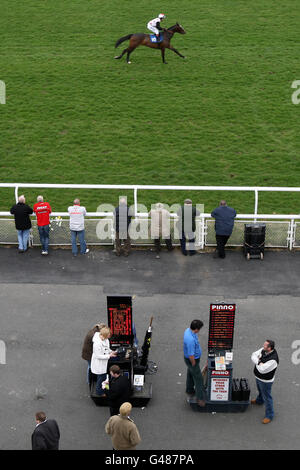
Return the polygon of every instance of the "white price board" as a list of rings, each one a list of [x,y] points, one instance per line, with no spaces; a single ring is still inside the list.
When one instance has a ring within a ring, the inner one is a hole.
[[[229,397],[229,378],[225,377],[211,377],[211,391],[210,400],[213,401],[228,401]]]

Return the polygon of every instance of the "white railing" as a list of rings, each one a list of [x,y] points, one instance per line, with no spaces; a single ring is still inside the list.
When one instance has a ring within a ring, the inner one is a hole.
[[[85,189],[104,190],[129,190],[133,191],[134,208],[135,219],[148,218],[148,213],[143,212],[139,212],[138,191],[142,190],[185,191],[220,191],[224,193],[230,191],[246,191],[254,194],[254,206],[252,214],[238,214],[236,218],[237,225],[239,223],[263,221],[273,230],[275,230],[275,224],[284,224],[283,231],[281,238],[285,240],[284,245],[281,240],[280,244],[272,243],[268,246],[275,246],[285,247],[291,250],[293,247],[300,247],[300,215],[297,214],[291,215],[258,214],[259,196],[260,192],[300,192],[300,187],[264,187],[242,186],[171,186],[149,185],[102,185],[74,184],[49,184],[27,183],[0,183],[0,188],[13,188],[16,200],[17,202],[20,193],[20,189],[32,188],[65,189],[81,190]],[[208,235],[208,230],[211,225],[212,221],[211,217],[209,213],[201,213],[197,225],[197,244],[200,249],[215,244],[207,239]],[[91,217],[99,219],[113,217],[113,212],[88,212],[86,217]],[[68,217],[68,212],[53,212],[50,218],[63,217]],[[7,218],[11,214],[7,211],[1,211],[0,216]],[[241,246],[242,242],[239,239],[235,244],[233,241],[231,246]],[[171,212],[171,217],[176,219],[177,215]],[[113,230],[111,237],[113,241]]]
[[[149,185],[110,185],[100,184],[96,185],[82,184],[62,184],[16,183],[0,183],[0,188],[15,188],[15,199],[18,200],[19,192],[19,188],[38,188],[61,189],[115,189],[132,190],[134,194],[134,198],[135,214],[137,214],[138,198],[138,190],[164,190],[187,191],[220,191],[224,192],[231,191],[245,191],[254,193],[254,210],[253,212],[254,216],[258,216],[259,193],[264,192],[300,192],[300,187],[271,187],[249,186],[171,186]]]

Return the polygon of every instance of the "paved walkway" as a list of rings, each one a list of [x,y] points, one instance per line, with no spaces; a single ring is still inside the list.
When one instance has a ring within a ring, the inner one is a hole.
[[[298,425],[300,417],[299,405],[300,367],[292,362],[293,342],[299,339],[300,253],[267,251],[264,260],[246,261],[240,251],[229,251],[226,260],[213,259],[211,254],[202,254],[191,257],[183,257],[178,249],[171,253],[163,251],[159,260],[151,250],[136,250],[127,258],[116,258],[110,248],[94,249],[87,255],[73,258],[69,250],[52,250],[48,257],[42,257],[38,248],[21,255],[13,248],[0,247],[0,339],[6,343],[7,365],[0,365],[1,373],[0,395],[1,407],[0,449],[29,449],[35,411],[44,410],[59,422],[62,434],[61,445],[62,449],[111,449],[111,442],[104,432],[104,425],[109,416],[109,409],[96,407],[90,398],[85,380],[86,364],[81,358],[81,347],[85,334],[95,322],[106,319],[106,294],[133,294],[133,315],[140,344],[143,339],[150,317],[154,316],[154,328],[150,359],[158,365],[158,374],[146,378],[153,383],[153,398],[145,409],[135,408],[133,414],[143,439],[139,449],[299,449]],[[237,305],[234,345],[234,375],[248,377],[255,396],[255,384],[250,356],[268,338],[275,339],[281,362],[273,389],[276,417],[267,428],[259,422],[264,416],[262,408],[252,408],[241,414],[206,414],[193,412],[185,400],[185,366],[182,359],[182,334],[193,318],[201,318],[205,324],[200,336],[204,364],[207,351],[209,304],[218,300],[235,301]]]

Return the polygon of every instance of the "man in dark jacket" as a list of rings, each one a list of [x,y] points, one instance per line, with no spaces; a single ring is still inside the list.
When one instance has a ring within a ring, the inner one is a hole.
[[[265,404],[265,417],[262,421],[263,424],[267,424],[271,422],[274,416],[273,399],[271,393],[272,387],[279,362],[278,354],[275,348],[275,342],[272,340],[266,340],[263,345],[259,350],[252,353],[251,359],[254,364],[254,375],[255,375],[258,392],[256,399],[251,400],[251,404],[261,405]]]
[[[119,408],[124,402],[128,402],[131,393],[131,389],[129,380],[126,376],[121,374],[121,368],[117,365],[112,365],[109,370],[110,374],[109,383],[109,388],[106,392],[110,408],[110,412],[111,416],[119,414]]]
[[[227,205],[226,201],[222,200],[219,207],[213,210],[211,214],[212,217],[215,218],[215,230],[216,234],[217,250],[214,257],[225,258],[225,246],[228,240],[232,233],[234,225],[234,219],[236,216],[236,211],[232,208]]]
[[[59,448],[60,431],[56,421],[52,419],[47,419],[45,412],[37,412],[35,416],[36,420],[36,427],[32,435],[32,450],[58,450]]]
[[[29,216],[33,213],[33,209],[26,204],[25,203],[25,196],[23,195],[18,198],[18,203],[11,207],[10,212],[14,216],[15,220],[15,226],[17,230],[18,236],[19,249],[19,253],[23,253],[27,250],[29,237],[31,226],[31,221]]]
[[[200,211],[196,209],[196,207],[192,205],[192,201],[190,199],[186,199],[183,206],[180,209],[177,214],[179,218],[178,223],[179,234],[182,254],[186,256],[189,255],[191,256],[196,254],[195,245],[196,217],[200,215]],[[189,246],[187,249],[187,238],[189,242]]]
[[[115,239],[116,245],[116,255],[120,256],[122,252],[122,240],[124,244],[123,252],[124,251],[124,256],[128,256],[131,248],[131,242],[130,237],[128,232],[131,221],[132,214],[130,209],[127,205],[126,197],[120,197],[119,206],[115,209],[114,216]]]

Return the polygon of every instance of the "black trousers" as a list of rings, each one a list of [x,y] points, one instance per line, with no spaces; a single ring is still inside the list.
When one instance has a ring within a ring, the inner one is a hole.
[[[191,256],[197,253],[195,249],[191,249],[187,250],[186,247],[187,238],[192,247],[194,248],[195,241],[196,237],[195,238],[195,233],[192,232],[188,234],[184,233],[182,233],[180,241],[181,247],[181,251],[185,256],[189,255]]]
[[[218,254],[220,258],[225,258],[225,246],[230,236],[226,235],[216,235],[217,248]]]
[[[156,252],[160,252],[161,248],[161,243],[160,238],[155,238],[154,240]],[[173,248],[171,237],[169,238],[165,238],[166,248],[167,246],[168,251],[171,251]]]
[[[119,413],[119,407],[114,407],[110,406],[110,414],[111,416],[116,415],[120,414]]]

